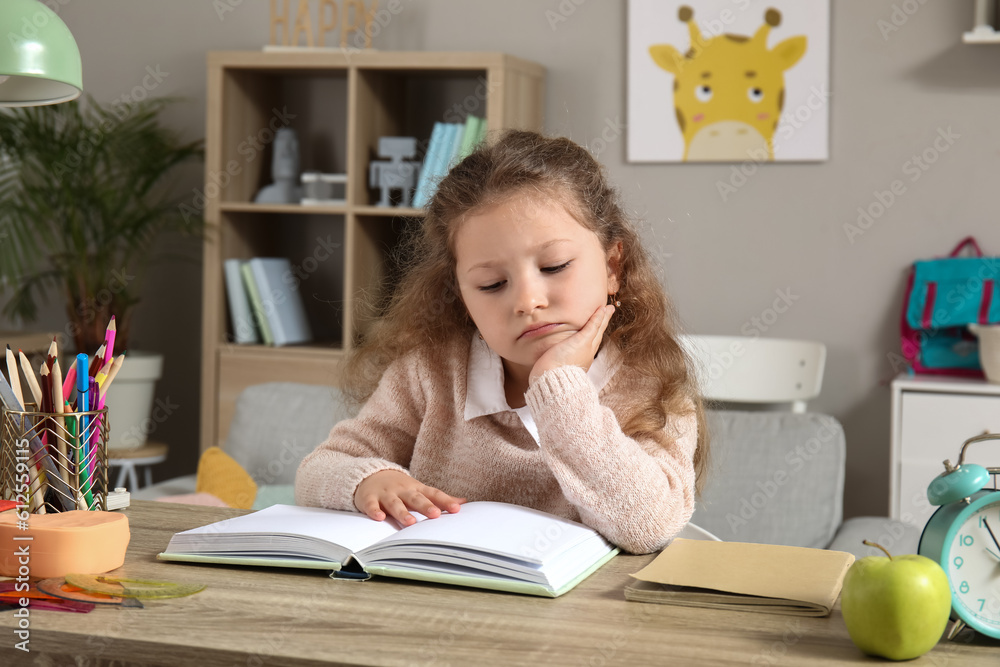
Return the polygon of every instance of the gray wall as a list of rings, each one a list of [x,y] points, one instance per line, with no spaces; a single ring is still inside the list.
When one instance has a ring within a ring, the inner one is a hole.
[[[731,165],[627,165],[623,135],[609,129],[610,143],[600,154],[629,204],[646,222],[647,236],[663,260],[666,284],[692,333],[739,334],[755,318],[763,317],[779,291],[790,291],[796,299],[767,329],[765,336],[823,340],[829,348],[823,395],[810,408],[835,415],[844,424],[849,442],[845,515],[887,512],[890,380],[896,372],[891,355],[898,352],[898,316],[905,268],[915,259],[945,253],[963,235],[976,235],[986,250],[1000,253],[1000,230],[995,223],[998,165],[1000,165],[1000,46],[963,46],[960,34],[971,26],[972,1],[918,3],[917,0],[835,0],[832,12],[831,159],[823,163],[783,164],[760,169],[725,202],[715,184],[731,176]],[[625,3],[610,0],[401,0],[403,10],[388,23],[374,44],[384,50],[502,50],[543,64],[548,70],[546,129],[594,146],[606,129],[625,122]],[[269,2],[264,0],[61,0],[60,11],[78,40],[84,58],[86,90],[100,101],[110,101],[141,83],[147,67],[159,67],[170,74],[153,93],[187,97],[168,119],[187,137],[204,136],[205,51],[226,49],[256,49],[268,40]],[[195,469],[201,284],[197,264],[161,268],[154,276],[139,316],[135,342],[168,355],[167,375],[158,390],[182,406],[158,435],[175,447],[161,474]],[[877,192],[902,179],[907,189],[869,229],[850,243],[843,225],[856,222],[858,206],[869,207]],[[911,181],[903,166],[949,128],[958,138],[916,182]],[[917,8],[896,30],[883,37],[878,21],[892,21],[893,4]],[[566,15],[553,29],[546,10]],[[190,188],[198,184],[198,172],[188,174]],[[219,17],[217,6],[237,5]],[[179,243],[197,256],[197,245]]]

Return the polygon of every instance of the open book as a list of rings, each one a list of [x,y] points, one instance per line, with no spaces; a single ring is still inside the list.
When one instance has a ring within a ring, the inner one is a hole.
[[[581,524],[533,509],[498,502],[472,502],[462,505],[460,512],[429,520],[414,512],[419,522],[403,529],[393,519],[377,522],[360,513],[278,504],[260,511],[174,534],[165,551],[157,556],[159,560],[325,569],[334,577],[363,578],[371,574],[553,597],[566,593],[619,552],[595,531]]]
[[[824,616],[829,614],[840,592],[844,577],[855,557],[850,553],[811,548],[732,542],[681,539],[677,538],[647,566],[631,576],[637,580],[626,586],[624,595],[628,600],[666,604],[807,616]]]

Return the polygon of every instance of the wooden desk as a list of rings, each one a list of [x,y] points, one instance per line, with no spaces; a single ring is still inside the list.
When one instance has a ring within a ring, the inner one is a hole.
[[[832,665],[878,662],[861,654],[850,642],[838,608],[829,618],[803,619],[774,615],[681,608],[624,601],[622,590],[630,574],[649,561],[651,556],[619,556],[568,594],[555,600],[388,579],[360,583],[332,580],[319,572],[165,563],[154,560],[174,532],[240,514],[246,511],[135,501],[127,511],[133,533],[125,565],[115,574],[137,578],[208,583],[208,589],[192,597],[147,602],[145,610],[99,607],[89,614],[39,611],[30,614],[30,655],[14,649],[16,620],[11,613],[0,614],[0,665],[35,665],[41,653],[52,657],[52,665],[196,665],[200,667],[339,664],[362,665],[629,665],[650,664],[711,665]],[[995,666],[1000,655],[1000,642],[977,637],[970,643],[940,643],[933,652],[907,665]]]

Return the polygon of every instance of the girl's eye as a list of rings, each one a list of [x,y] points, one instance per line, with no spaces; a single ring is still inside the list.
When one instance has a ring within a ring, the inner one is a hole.
[[[478,288],[480,291],[487,292],[493,292],[498,290],[504,283],[504,280],[487,286],[482,286]]]
[[[748,90],[748,96],[751,101],[755,103],[759,103],[763,99],[764,93],[760,88],[753,87]]]
[[[551,267],[546,267],[542,268],[542,271],[548,273],[558,273],[566,268],[570,265],[571,261],[568,261],[560,265]]]
[[[712,98],[713,92],[711,87],[707,85],[702,85],[697,87],[695,91],[695,95],[698,100],[702,102],[708,102]]]

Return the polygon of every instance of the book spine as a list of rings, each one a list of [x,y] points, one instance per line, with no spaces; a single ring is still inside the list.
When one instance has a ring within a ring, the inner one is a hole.
[[[291,263],[287,258],[257,258],[250,261],[251,270],[261,298],[264,313],[270,325],[275,347],[310,341],[312,336],[299,290],[294,281]]]
[[[448,172],[449,168],[449,164],[454,146],[454,139],[457,126],[447,122],[442,133],[440,150],[435,154],[435,160],[431,167],[431,172],[429,176],[426,197],[427,203],[434,196],[440,182]]]
[[[254,344],[260,341],[241,274],[241,268],[242,261],[238,259],[227,259],[224,263],[225,279],[228,301],[232,323],[234,339],[237,344]]]
[[[257,321],[265,345],[274,345],[274,340],[264,309],[260,294],[255,283],[253,274],[251,268],[250,261],[241,265],[240,269],[245,287],[250,300],[251,309]]]
[[[436,156],[441,149],[442,141],[442,137],[446,128],[444,123],[440,122],[436,122],[433,129],[418,180],[418,184],[413,201],[413,206],[417,208],[421,208],[425,206],[430,198],[428,193],[432,168],[436,160]]]
[[[270,327],[274,346],[282,346],[288,343],[288,336],[278,309],[279,299],[284,297],[269,278],[268,271],[265,265],[265,260],[258,258],[250,260],[250,268],[260,296],[264,315]]]
[[[465,124],[460,123],[456,123],[453,130],[451,154],[443,174],[442,178],[461,160],[461,150],[464,134]]]
[[[473,151],[477,143],[479,131],[479,126],[478,119],[474,114],[469,114],[463,128],[460,150],[456,160],[456,164],[461,161]]]

